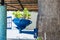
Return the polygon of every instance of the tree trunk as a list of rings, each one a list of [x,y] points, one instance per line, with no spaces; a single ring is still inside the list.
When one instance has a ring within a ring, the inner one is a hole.
[[[60,0],[38,0],[38,5],[39,7],[38,11],[39,9],[38,18],[38,24],[37,22],[38,26],[37,24],[39,31],[38,30],[39,34],[38,35],[43,37],[43,40],[45,40],[45,37],[44,39],[44,34],[46,31],[46,35],[47,39],[46,40],[56,40],[60,40]]]

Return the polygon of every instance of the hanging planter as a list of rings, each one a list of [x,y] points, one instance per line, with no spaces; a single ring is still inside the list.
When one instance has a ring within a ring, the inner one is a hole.
[[[30,15],[27,9],[28,8],[24,8],[23,13],[22,13],[19,11],[13,12],[13,14],[15,17],[13,20],[13,22],[18,26],[16,28],[20,30],[22,30],[26,28],[26,27],[32,23],[32,21],[30,19],[29,21],[31,14]]]
[[[32,23],[32,21],[26,19],[22,19],[14,18],[13,21],[17,26],[16,28],[20,30],[21,30],[25,29],[28,25]]]
[[[19,34],[20,33],[33,34],[35,39],[36,37],[37,39],[38,33],[38,29],[36,28],[32,29],[35,31],[23,31],[23,29],[24,29],[33,22],[30,20],[31,18],[30,19],[31,15],[28,11],[27,8],[24,8],[23,13],[22,13],[19,11],[12,12],[14,13],[12,14],[16,17],[13,19],[13,21],[17,27],[15,27],[19,30]]]

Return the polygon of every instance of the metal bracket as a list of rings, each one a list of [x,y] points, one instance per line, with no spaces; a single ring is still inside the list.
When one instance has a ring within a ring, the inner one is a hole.
[[[31,34],[35,36],[33,37],[36,38],[38,37],[38,28],[35,28],[34,31],[24,31],[20,30],[20,34],[21,33]]]
[[[20,0],[18,0],[18,2],[22,8],[23,11],[24,9],[24,8]]]

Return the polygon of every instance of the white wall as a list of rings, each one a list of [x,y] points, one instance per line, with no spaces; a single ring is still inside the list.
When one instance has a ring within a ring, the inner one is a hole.
[[[15,28],[17,26],[12,22],[12,29],[11,30],[7,29],[7,38],[8,40],[11,39],[35,39],[34,36],[35,35],[27,34],[22,33],[22,34],[18,32],[20,31]],[[35,28],[36,26],[36,22],[37,14],[39,13],[35,12],[30,12],[31,14],[31,18],[32,24],[27,27],[26,29],[29,30],[30,29],[31,30]],[[13,18],[12,11],[7,11],[7,16],[12,16],[12,20],[13,20],[14,16]]]

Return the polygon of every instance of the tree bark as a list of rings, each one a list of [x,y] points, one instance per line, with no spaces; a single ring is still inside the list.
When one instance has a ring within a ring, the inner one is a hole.
[[[38,26],[37,24],[39,30],[38,33],[38,35],[43,37],[43,40],[45,40],[44,37],[45,36],[43,36],[46,31],[46,35],[47,39],[46,40],[56,40],[60,40],[60,0],[38,0],[38,5],[39,9],[37,10],[39,10],[38,15],[38,24],[37,22]]]

